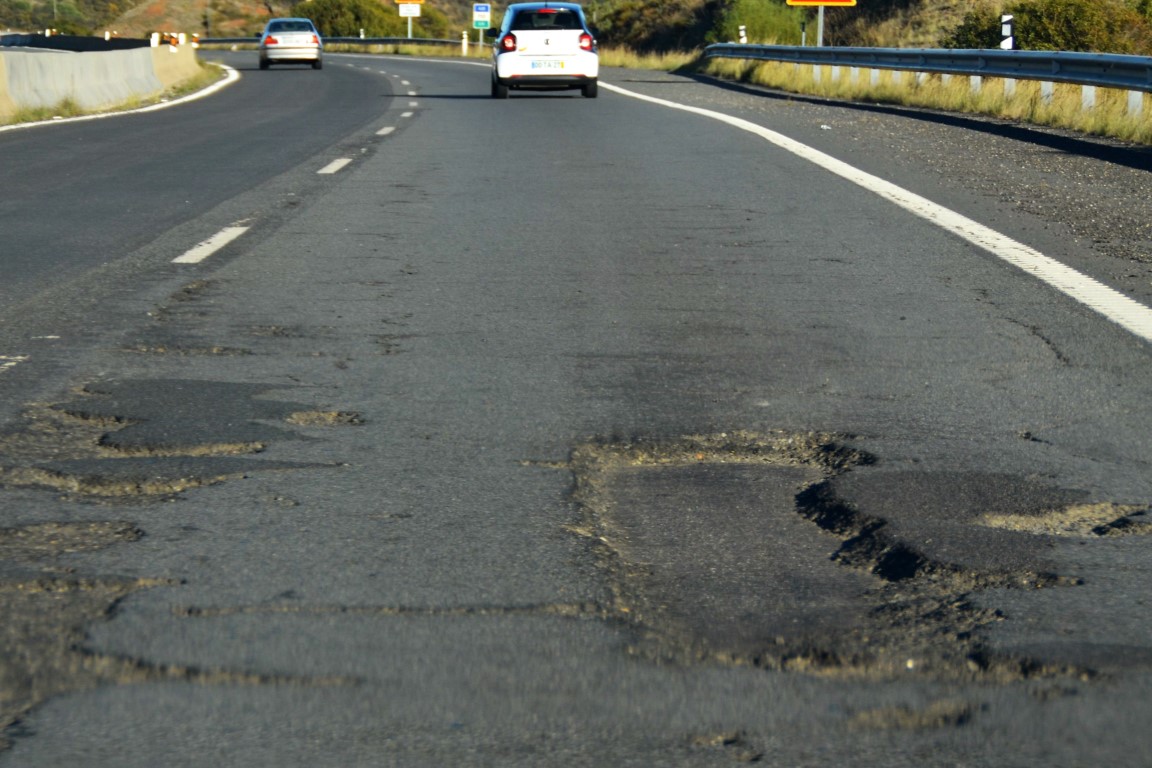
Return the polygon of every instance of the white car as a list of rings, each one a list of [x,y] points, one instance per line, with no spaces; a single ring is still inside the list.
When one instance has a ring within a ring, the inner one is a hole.
[[[306,18],[274,18],[269,21],[260,37],[259,50],[259,69],[268,69],[271,64],[290,63],[310,63],[314,69],[322,69],[323,45],[318,31],[312,21]]]
[[[566,2],[533,2],[508,5],[500,29],[490,33],[494,38],[491,96],[495,98],[508,98],[509,89],[531,88],[540,89],[580,89],[584,97],[593,98],[597,97],[599,64],[596,40],[588,25],[580,5]]]

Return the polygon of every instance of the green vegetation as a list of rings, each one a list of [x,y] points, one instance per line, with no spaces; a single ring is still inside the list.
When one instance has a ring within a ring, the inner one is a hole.
[[[0,29],[8,27],[27,30],[55,29],[63,34],[89,35],[97,25],[115,18],[126,9],[125,4],[109,0],[57,0],[53,3],[33,0],[0,0]]]
[[[809,13],[805,8],[787,6],[783,3],[774,3],[763,0],[730,0],[719,15],[716,25],[708,35],[708,42],[731,42],[739,40],[739,26],[744,25],[749,40],[763,44],[800,45],[802,41],[802,25]],[[811,39],[815,40],[815,27],[813,27]]]
[[[1152,25],[1148,22],[1152,11],[1152,0],[1129,2],[1122,0],[1015,0],[1004,5],[1003,12],[1014,16],[1016,47],[1023,50],[1106,52],[1147,55],[1152,53]],[[1000,12],[990,7],[969,12],[952,34],[941,41],[944,48],[997,48],[1001,39]]]
[[[290,15],[311,18],[323,36],[348,37],[358,36],[362,29],[367,37],[403,37],[407,35],[407,19],[399,17],[393,4],[386,6],[375,0],[305,0],[292,7]],[[426,3],[421,9],[421,16],[413,20],[413,36],[422,38],[445,39],[458,32],[452,31],[444,13]]]

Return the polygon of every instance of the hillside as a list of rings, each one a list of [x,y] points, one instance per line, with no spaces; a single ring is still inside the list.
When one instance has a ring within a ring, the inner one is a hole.
[[[0,0],[0,28],[33,29],[50,26],[71,31],[98,33],[111,28],[126,36],[143,36],[155,31],[203,32],[206,13],[212,36],[246,36],[258,30],[270,15],[287,15],[294,3],[289,0],[57,0],[55,18],[52,4],[30,3],[25,0]],[[721,17],[737,4],[732,0],[585,0],[584,4],[607,43],[627,43],[641,48],[690,49],[706,43]],[[983,0],[865,0],[854,9],[827,9],[826,39],[836,45],[935,46],[942,31],[955,26],[964,12]],[[471,0],[428,0],[462,30],[470,27]],[[799,19],[805,12],[814,17],[815,9],[783,9],[784,0],[756,0],[761,3],[780,6],[780,11]],[[381,0],[388,10],[394,3]]]
[[[784,0],[582,0],[603,44],[645,50],[695,50],[710,42],[735,40],[739,25],[747,25],[753,42],[800,44],[802,23],[807,20],[808,42],[814,41],[816,8],[787,7]],[[41,29],[47,26],[82,34],[115,30],[124,36],[144,36],[156,30],[205,34],[206,29],[212,36],[247,37],[258,31],[269,16],[290,15],[296,0],[55,0],[51,3],[26,0],[0,0],[0,28]],[[861,0],[857,7],[826,9],[825,41],[832,46],[939,47],[969,12],[984,8],[997,14],[1007,0]],[[447,17],[452,36],[471,27],[471,0],[429,0],[425,8]],[[386,14],[398,16],[393,0],[369,0]],[[1152,13],[1152,0],[1122,0],[1130,7]]]
[[[829,44],[842,46],[853,45],[876,47],[927,48],[938,47],[943,37],[960,24],[964,15],[982,5],[995,5],[989,0],[864,0],[854,9],[826,9],[826,38]]]

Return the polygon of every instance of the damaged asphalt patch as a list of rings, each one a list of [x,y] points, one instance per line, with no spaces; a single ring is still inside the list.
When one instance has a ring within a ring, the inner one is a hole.
[[[983,630],[1011,618],[975,599],[1005,590],[1025,593],[1045,589],[1076,589],[1080,580],[1054,572],[1052,542],[1069,519],[1096,537],[1143,531],[1145,508],[1091,503],[1084,493],[1057,488],[1026,478],[984,473],[895,471],[881,466],[834,435],[781,433],[733,433],[665,441],[619,440],[584,444],[573,451],[571,464],[582,521],[573,530],[592,540],[616,597],[610,613],[630,622],[642,635],[635,651],[650,657],[723,663],[864,679],[889,679],[914,674],[931,679],[1000,682],[1052,677],[1091,679],[1100,672],[1089,666],[992,651]]]
[[[306,439],[293,429],[271,425],[278,422],[293,427],[353,425],[363,423],[358,414],[340,411],[316,411],[303,404],[264,398],[272,388],[266,385],[187,380],[105,381],[86,386],[77,398],[50,406],[29,409],[21,426],[0,436],[0,487],[42,487],[80,496],[113,497],[169,495],[262,471],[297,469],[318,465],[244,458],[262,452],[273,441]]]
[[[110,502],[177,496],[180,492],[261,471],[309,468],[317,464],[252,459],[275,440],[307,439],[292,429],[273,426],[271,422],[299,428],[356,425],[364,421],[354,412],[317,410],[303,404],[265,398],[271,386],[200,381],[158,380],[102,382],[85,387],[76,397],[60,404],[28,406],[22,422],[0,434],[0,489],[37,488],[65,493],[65,499]],[[237,671],[151,665],[136,659],[94,654],[84,648],[87,626],[110,619],[120,601],[137,590],[174,585],[170,580],[82,575],[66,559],[69,555],[131,544],[146,534],[129,521],[46,522],[0,529],[0,734],[14,735],[24,713],[54,696],[104,685],[173,680],[218,684],[344,685],[350,679],[255,675]],[[0,735],[0,751],[9,745],[4,735]]]

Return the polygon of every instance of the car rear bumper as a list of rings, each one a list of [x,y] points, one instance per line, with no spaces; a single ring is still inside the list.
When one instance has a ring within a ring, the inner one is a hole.
[[[265,60],[271,62],[303,61],[307,62],[316,61],[321,58],[322,50],[315,47],[285,47],[267,48],[261,49],[260,55]]]
[[[598,56],[594,53],[569,56],[547,57],[534,57],[512,54],[503,54],[495,56],[494,65],[495,69],[494,76],[499,82],[511,85],[521,84],[526,85],[535,83],[542,86],[551,83],[559,85],[566,83],[574,84],[585,83],[596,80],[598,76]]]
[[[545,76],[536,75],[532,76],[521,76],[517,75],[509,78],[497,78],[498,83],[514,88],[574,88],[596,82],[598,78],[581,75]]]

